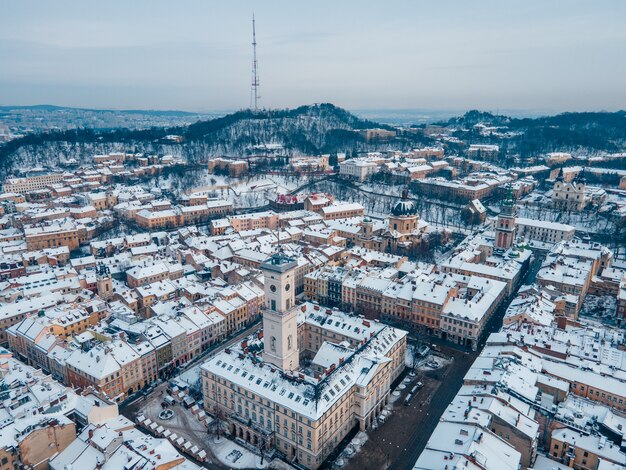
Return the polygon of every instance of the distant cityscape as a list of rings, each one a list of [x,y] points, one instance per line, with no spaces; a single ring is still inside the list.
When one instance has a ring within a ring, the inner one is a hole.
[[[622,444],[626,422],[625,380],[626,264],[623,227],[626,202],[625,152],[550,151],[527,159],[507,155],[506,145],[522,132],[489,120],[502,118],[480,113],[480,122],[462,123],[455,117],[437,125],[360,127],[348,131],[355,144],[387,149],[307,154],[276,141],[254,144],[239,155],[206,154],[201,161],[185,151],[194,146],[186,126],[165,124],[156,141],[112,142],[106,130],[84,136],[97,142],[62,143],[63,153],[37,167],[9,169],[0,194],[1,303],[2,385],[6,397],[3,453],[9,466],[30,466],[40,462],[55,470],[130,461],[147,467],[288,468],[483,468],[487,469],[618,468],[626,465]],[[237,119],[267,119],[290,130],[282,115],[251,114],[198,123],[228,122],[231,134],[247,127]],[[35,144],[17,136],[10,158],[31,158],[47,145],[45,136]],[[158,142],[172,154],[136,152]],[[338,118],[355,119],[329,107],[328,124]],[[429,145],[405,147],[423,138]],[[117,148],[95,155],[90,149]]]
[[[0,18],[0,436],[0,470],[626,470],[626,120],[624,74],[626,2],[418,2],[403,0],[365,5],[361,2],[185,2],[181,5],[143,0],[77,3],[20,1],[3,3]]]
[[[100,130],[121,128],[134,129],[145,129],[153,127],[163,127],[184,126],[205,119],[216,117],[223,113],[191,113],[176,111],[153,111],[145,110],[127,111],[83,109],[41,105],[42,106],[0,106],[0,142],[15,139],[31,133],[87,128]]]

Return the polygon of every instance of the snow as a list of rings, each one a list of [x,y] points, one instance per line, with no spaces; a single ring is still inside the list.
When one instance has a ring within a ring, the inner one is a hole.
[[[335,461],[335,464],[340,467],[345,465],[347,460],[355,456],[362,448],[368,440],[368,436],[364,431],[359,431],[338,457]]]
[[[199,178],[199,186],[189,192],[215,192],[220,197],[232,203],[236,207],[241,208],[260,207],[265,205],[279,194],[287,194],[310,182],[312,177],[304,175],[300,176],[292,175],[260,175],[243,178],[233,178],[210,174],[207,172]]]
[[[579,314],[582,317],[590,317],[594,319],[599,320],[606,324],[613,324],[615,321],[615,315],[617,304],[617,300],[615,296],[609,295],[600,296],[596,295],[588,294],[585,299]]]
[[[447,366],[451,363],[451,359],[438,355],[430,354],[424,358],[417,364],[421,364],[416,368],[421,371],[430,371],[440,369]]]
[[[211,442],[211,448],[216,458],[223,464],[231,468],[237,469],[258,468],[267,468],[268,462],[266,458],[261,466],[261,457],[232,441],[222,438],[214,438]]]

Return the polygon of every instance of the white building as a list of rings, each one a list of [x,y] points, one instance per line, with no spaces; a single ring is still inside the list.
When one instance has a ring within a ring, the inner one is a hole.
[[[356,158],[343,161],[339,164],[341,176],[358,180],[363,181],[378,171],[379,167],[378,163],[368,159],[362,158]]]
[[[35,190],[42,189],[50,185],[61,182],[63,179],[63,173],[51,173],[46,174],[20,178],[11,178],[7,179],[3,186],[3,192],[11,192],[23,194]]]
[[[522,218],[516,218],[517,232],[517,236],[523,239],[555,244],[564,240],[568,241],[573,239],[575,234],[575,228],[571,225],[532,219]]]

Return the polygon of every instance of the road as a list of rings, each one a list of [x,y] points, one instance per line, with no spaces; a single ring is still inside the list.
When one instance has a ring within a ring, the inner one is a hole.
[[[427,375],[421,375],[416,379],[423,382],[424,386],[407,407],[403,404],[404,398],[415,382],[411,382],[396,401],[391,416],[377,430],[368,432],[368,440],[359,453],[348,461],[346,469],[350,470],[399,469],[411,468],[426,444],[439,419],[460,388],[465,374],[479,353],[460,351],[442,343],[441,350],[444,356],[455,358],[446,368]],[[441,380],[434,377],[436,374]]]
[[[478,355],[478,351],[473,353],[463,353],[454,355],[455,359],[449,367],[443,380],[435,391],[428,406],[418,411],[422,421],[420,425],[413,428],[413,432],[408,436],[402,449],[392,462],[389,468],[394,469],[402,469],[411,468],[424,448],[432,432],[437,425],[442,414],[458,392],[463,383],[463,378]]]

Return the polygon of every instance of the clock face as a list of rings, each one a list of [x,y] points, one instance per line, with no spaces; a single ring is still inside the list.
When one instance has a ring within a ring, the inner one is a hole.
[[[285,289],[285,291],[289,291],[290,289],[290,284],[286,284]]]
[[[270,288],[271,292],[276,292],[276,286],[274,285],[270,285]]]

